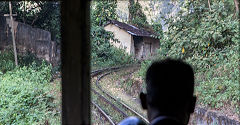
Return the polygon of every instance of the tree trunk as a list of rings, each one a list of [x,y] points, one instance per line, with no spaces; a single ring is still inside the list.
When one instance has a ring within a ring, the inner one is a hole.
[[[211,10],[210,0],[208,0],[208,5],[210,12]]]
[[[15,40],[14,27],[13,23],[13,19],[12,15],[13,17],[12,12],[12,6],[10,0],[9,3],[9,7],[10,15],[11,29],[12,34],[13,46],[14,51],[15,65],[18,66],[17,53]]]
[[[234,0],[235,7],[236,9],[235,8],[236,11],[234,15],[237,16],[239,16],[239,1],[238,0]]]
[[[31,24],[32,27],[33,25],[38,18],[38,16],[36,14],[35,17]]]
[[[129,0],[129,6],[128,7],[129,11],[129,15],[128,22],[131,23],[132,21],[132,15],[130,11],[130,9],[134,4],[134,0]]]
[[[24,1],[24,12],[23,12],[25,16],[26,14],[26,1]],[[23,23],[26,24],[25,17],[23,15]]]

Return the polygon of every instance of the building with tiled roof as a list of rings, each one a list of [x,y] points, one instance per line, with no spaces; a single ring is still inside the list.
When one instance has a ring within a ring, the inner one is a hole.
[[[119,40],[119,42],[115,42],[111,41],[112,44],[116,47],[124,49],[127,53],[135,56],[135,58],[140,59],[147,59],[151,57],[156,54],[156,50],[159,48],[160,44],[160,43],[159,39],[158,39],[153,36],[156,36],[155,33],[142,29],[139,28],[135,26],[117,21],[115,20],[113,20],[105,24],[104,28],[106,31],[110,31],[114,33],[114,37]]]

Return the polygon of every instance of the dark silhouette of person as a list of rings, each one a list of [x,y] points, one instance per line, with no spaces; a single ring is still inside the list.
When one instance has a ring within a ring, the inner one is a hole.
[[[184,62],[180,60],[176,60],[168,58],[168,59],[157,61],[151,64],[146,73],[146,89],[147,93],[140,92],[140,98],[143,109],[147,109],[148,119],[151,125],[185,125],[189,123],[190,114],[194,112],[195,105],[196,101],[196,97],[193,95],[194,89],[194,73],[192,67]],[[137,118],[131,122],[127,122],[132,120],[127,119],[120,123],[120,125],[129,124],[135,125],[142,124],[141,120]]]

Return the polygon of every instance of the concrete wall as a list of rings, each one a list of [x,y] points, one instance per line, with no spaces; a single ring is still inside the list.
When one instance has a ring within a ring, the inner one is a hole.
[[[37,57],[45,60],[52,63],[56,63],[61,60],[60,59],[60,53],[58,49],[61,47],[57,47],[56,42],[52,41],[51,40],[51,33],[47,31],[37,28],[33,28],[32,26],[15,21],[13,26],[15,35],[15,39],[18,53],[24,53],[28,51],[35,54]],[[12,46],[12,36],[11,31],[10,22],[9,18],[7,18],[0,16],[0,50],[4,50],[7,46]]]
[[[7,25],[6,23],[6,19],[4,17],[0,16],[0,50],[4,49],[5,46],[11,44],[12,42],[11,41],[11,37],[10,33],[11,33],[10,29]]]
[[[148,37],[142,37],[142,41],[140,41],[136,39],[135,40],[134,45],[135,43],[134,47],[135,45],[135,57],[140,60],[144,59],[148,59],[153,57],[153,56],[157,54],[157,49],[159,49],[160,45],[159,40],[157,39],[152,38]]]
[[[110,31],[114,33],[115,38],[119,40],[120,41],[119,43],[113,42],[111,39],[111,43],[116,47],[123,49],[125,49],[128,54],[132,54],[134,52],[131,50],[132,46],[131,48],[132,44],[132,36],[124,30],[112,24],[109,24],[103,28],[107,31]]]
[[[143,38],[142,41],[134,41],[133,36],[125,31],[126,30],[121,29],[118,27],[112,24],[109,24],[103,28],[107,31],[110,31],[114,33],[115,38],[119,40],[120,41],[119,43],[113,42],[111,39],[111,43],[116,47],[124,49],[125,48],[127,53],[130,54],[135,55],[135,58],[140,59],[138,60],[144,59],[148,59],[155,55],[156,55],[157,50],[160,46],[159,40],[154,38],[148,37],[141,37]]]
[[[143,37],[144,46],[143,49],[144,47],[143,51],[143,55],[144,59],[146,59],[150,58],[155,55],[157,54],[157,49],[159,49],[160,45],[160,44],[159,40],[154,38],[148,37]]]
[[[130,53],[133,55],[135,55],[135,50],[133,37],[131,34],[131,40]]]

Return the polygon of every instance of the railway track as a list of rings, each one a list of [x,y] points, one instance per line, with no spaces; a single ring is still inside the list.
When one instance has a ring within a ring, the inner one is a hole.
[[[114,72],[130,67],[130,66],[125,67],[123,66],[120,67],[116,67],[103,69],[94,71],[91,73],[92,77],[94,77],[98,75],[97,79],[95,83],[96,88],[92,87],[93,96],[94,95],[98,97],[97,98],[95,102],[93,100],[92,103],[101,113],[104,118],[108,120],[111,125],[116,124],[122,120],[123,119],[129,116],[137,116],[142,119],[145,123],[149,123],[147,119],[142,115],[127,105],[121,101],[118,100],[112,96],[108,93],[103,90],[99,84],[99,81],[104,77]],[[96,103],[103,103],[103,102],[106,104],[102,106],[105,107],[109,108],[110,112],[101,108],[101,106]],[[117,117],[119,118],[116,118]]]
[[[109,106],[113,107],[112,108],[111,112],[117,113],[121,115],[120,120],[116,120],[113,116],[98,105],[97,102],[92,102],[92,103],[99,111],[102,115],[103,118],[107,120],[109,124],[114,125],[118,123],[121,120],[129,116],[137,116],[142,119],[145,123],[149,124],[148,120],[142,115],[127,105],[123,102],[110,95],[109,93],[105,92],[99,84],[99,81],[106,76],[112,73],[112,72],[116,72],[120,70],[122,70],[127,67],[120,66],[122,67],[117,67],[107,68],[99,70],[94,71],[91,73],[92,77],[97,77],[95,84],[94,83],[95,88],[93,89],[92,90],[93,94],[98,96],[99,100],[101,100]],[[194,121],[189,123],[191,125],[209,125],[213,123],[221,125],[240,125],[239,121],[236,121],[229,118],[225,116],[219,116],[215,113],[210,111],[210,112],[202,108],[197,107],[195,108],[195,112],[193,115]]]
[[[99,111],[106,120],[107,118],[107,120],[111,125],[115,125],[115,124],[111,118],[110,117],[110,116],[105,113],[102,108],[98,106],[95,102],[91,101],[91,102]]]

